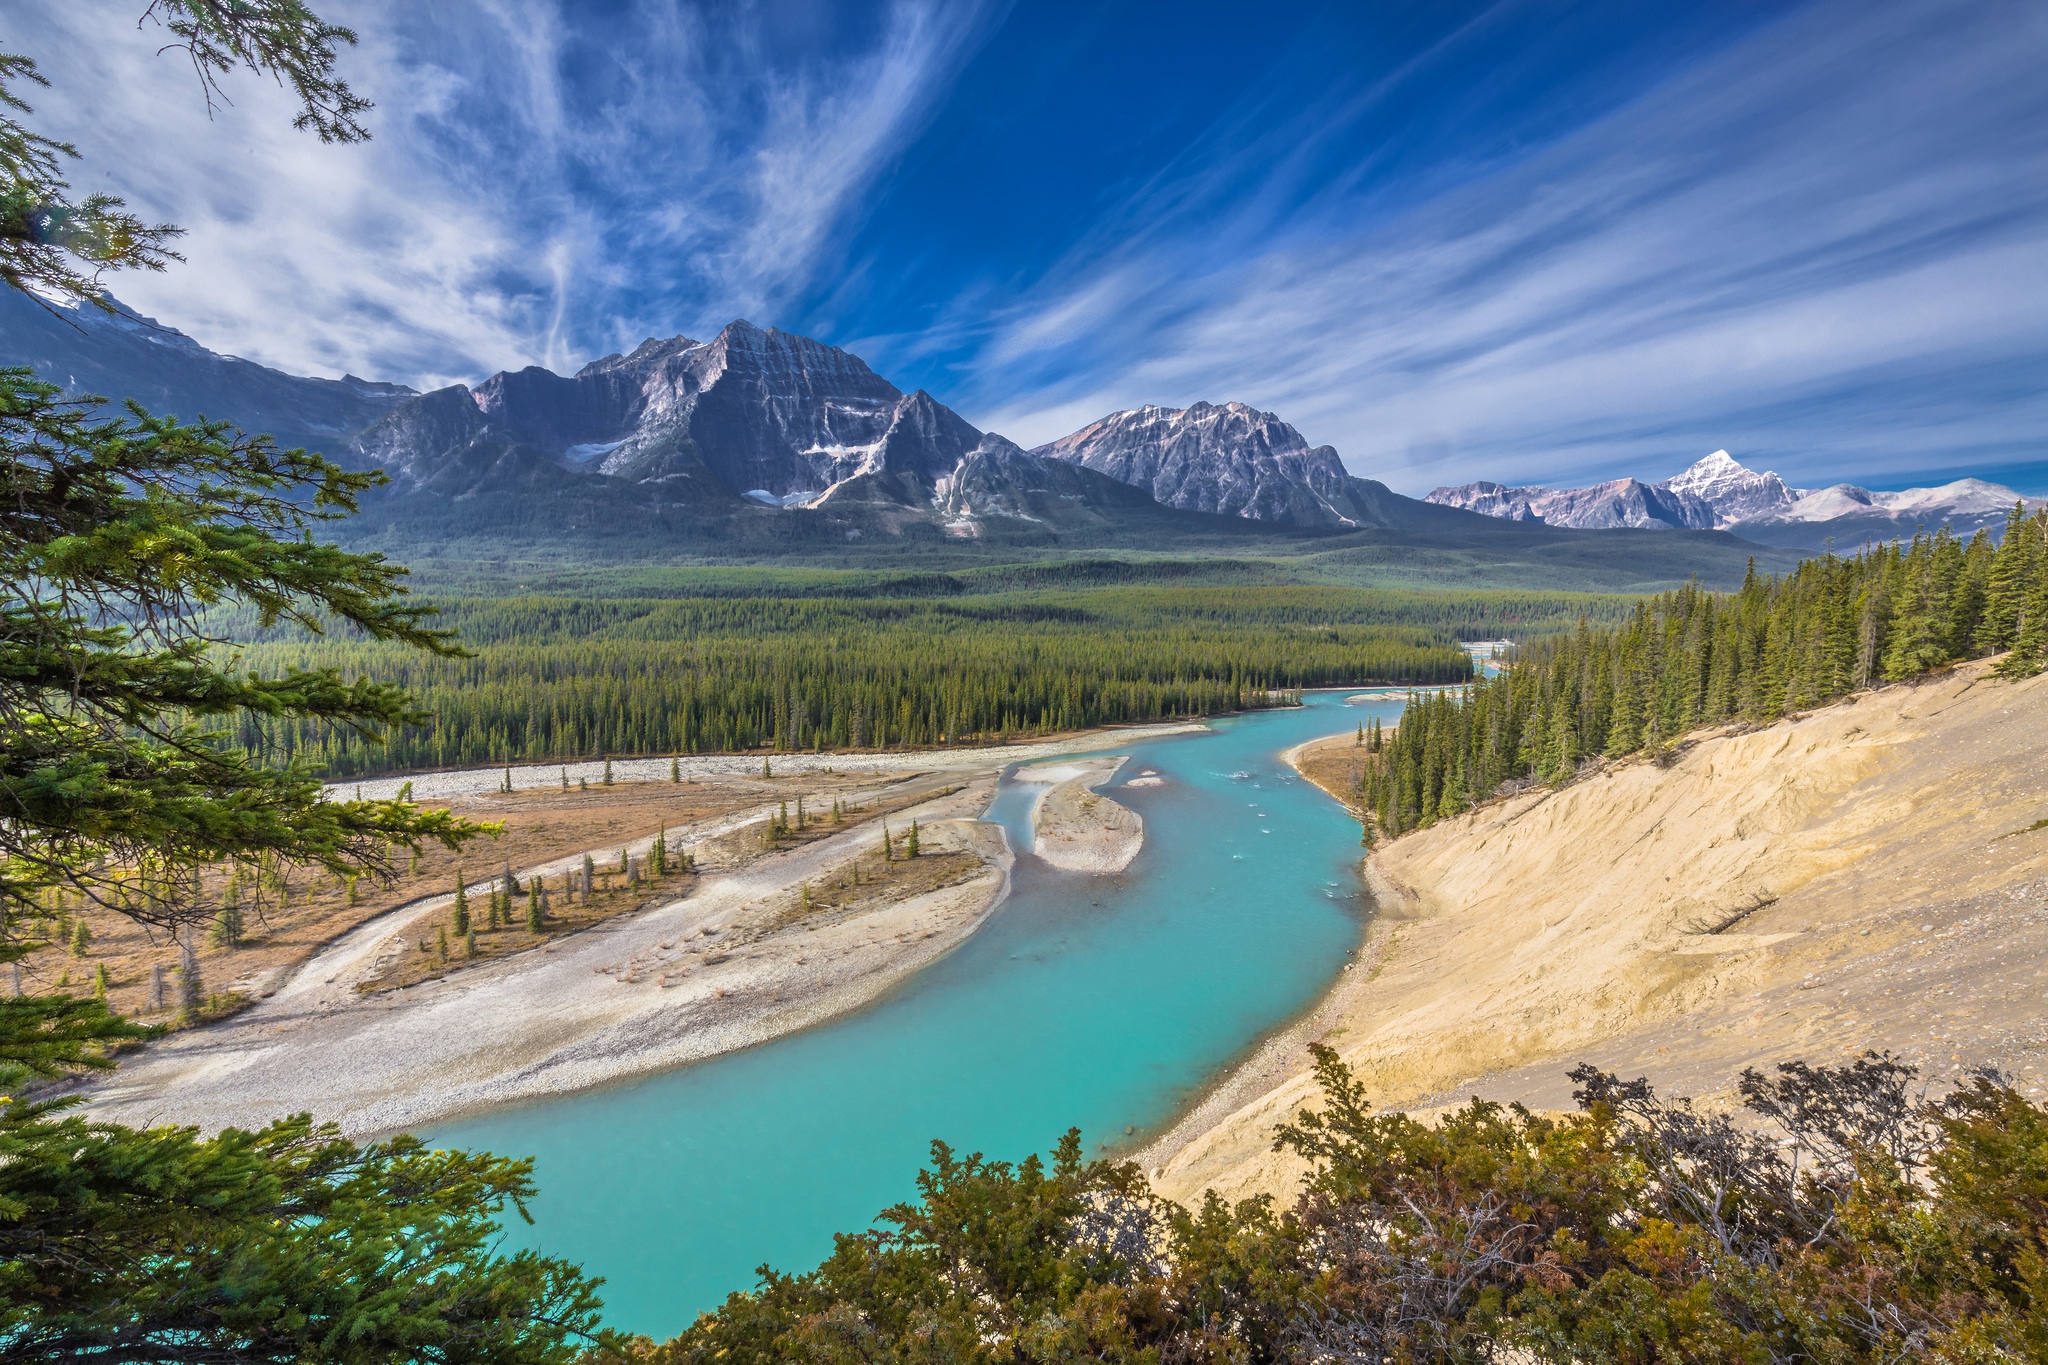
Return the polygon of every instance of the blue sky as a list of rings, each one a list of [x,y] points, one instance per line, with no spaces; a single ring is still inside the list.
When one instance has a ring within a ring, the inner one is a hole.
[[[292,131],[282,94],[248,78],[209,123],[189,71],[134,22],[140,0],[71,0],[0,12],[0,47],[36,55],[53,81],[38,114],[85,153],[76,181],[189,227],[184,267],[115,283],[121,297],[215,347],[302,372],[362,374],[430,386],[532,362],[564,370],[653,334],[707,337],[736,315],[848,346],[905,389],[924,386],[976,423],[1032,445],[1121,407],[1236,399],[1278,412],[1355,469],[1410,493],[1469,479],[1565,483],[1629,474],[1660,478],[1718,447],[1806,486],[1844,480],[1885,488],[1975,473],[2048,493],[2048,23],[2048,8],[1999,0],[1715,0],[1705,3],[1018,4],[882,4],[331,0],[319,10],[362,31],[346,72],[378,102],[371,145],[331,149]]]

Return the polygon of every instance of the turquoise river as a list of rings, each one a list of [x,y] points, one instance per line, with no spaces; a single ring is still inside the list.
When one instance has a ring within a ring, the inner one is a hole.
[[[537,1157],[535,1225],[512,1224],[511,1239],[579,1262],[603,1279],[608,1325],[665,1338],[752,1280],[757,1265],[806,1270],[830,1251],[832,1232],[864,1228],[880,1208],[908,1197],[931,1140],[1010,1159],[1048,1149],[1069,1126],[1080,1126],[1090,1154],[1128,1149],[1167,1125],[1203,1087],[1265,1034],[1310,1006],[1358,946],[1361,922],[1357,823],[1281,760],[1290,746],[1400,712],[1401,693],[1316,692],[1295,708],[1222,718],[1210,730],[1100,750],[1132,755],[1108,792],[1144,815],[1147,843],[1124,876],[1105,878],[1059,873],[1020,855],[1011,894],[970,941],[860,1013],[797,1035],[625,1086],[493,1114],[432,1133],[437,1142]],[[988,814],[1025,850],[1031,786],[1004,782]],[[1125,780],[1156,771],[1165,784],[1122,791]]]

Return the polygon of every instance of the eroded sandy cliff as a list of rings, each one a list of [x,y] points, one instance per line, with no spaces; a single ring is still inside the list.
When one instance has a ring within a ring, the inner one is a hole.
[[[2048,1071],[2048,823],[2048,722],[2048,676],[2009,685],[1978,663],[1913,687],[1890,688],[1752,733],[1707,736],[1666,768],[1642,761],[1611,766],[1562,790],[1525,793],[1393,842],[1367,868],[1380,908],[1359,961],[1315,1014],[1268,1046],[1145,1157],[1167,1194],[1190,1199],[1209,1186],[1232,1196],[1291,1188],[1293,1171],[1269,1151],[1272,1126],[1311,1096],[1305,1044],[1327,1040],[1368,1082],[1378,1104],[1425,1110],[1474,1094],[1562,1109],[1571,1103],[1563,1071],[1581,1058],[1697,1096],[1722,1096],[1740,1068],[1792,1057],[1831,1061],[1867,1048],[1892,1048],[1937,1074],[1994,1063],[2037,1094]]]

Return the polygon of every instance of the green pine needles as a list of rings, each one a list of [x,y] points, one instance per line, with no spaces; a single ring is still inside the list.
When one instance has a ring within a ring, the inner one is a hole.
[[[185,425],[134,408],[113,419],[18,368],[0,372],[0,579],[0,660],[11,681],[0,707],[0,782],[11,817],[0,825],[0,901],[31,917],[53,886],[162,927],[210,921],[189,874],[197,867],[268,860],[314,864],[337,878],[391,874],[406,864],[396,856],[434,842],[458,848],[478,827],[404,801],[326,801],[310,765],[261,762],[232,735],[295,719],[343,727],[368,740],[417,716],[403,690],[323,668],[255,674],[223,655],[196,615],[216,604],[240,602],[262,619],[316,630],[337,619],[373,638],[444,656],[458,652],[424,607],[406,599],[401,570],[375,555],[352,555],[305,537],[320,520],[347,515],[380,476],[346,472],[321,458],[211,424]]]

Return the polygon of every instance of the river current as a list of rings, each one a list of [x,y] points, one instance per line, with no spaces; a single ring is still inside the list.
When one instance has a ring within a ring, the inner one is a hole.
[[[909,1197],[932,1138],[1008,1160],[1049,1149],[1068,1126],[1080,1126],[1090,1156],[1131,1150],[1168,1124],[1235,1058],[1314,1002],[1359,944],[1358,824],[1280,759],[1292,745],[1400,714],[1402,692],[1310,692],[1303,707],[1221,718],[1210,731],[1100,749],[1132,756],[1105,791],[1145,817],[1144,851],[1121,877],[1058,873],[1030,856],[1029,805],[1041,787],[1004,781],[989,811],[1019,852],[1011,894],[970,941],[859,1013],[800,1034],[617,1088],[493,1114],[432,1132],[434,1142],[536,1157],[535,1225],[512,1222],[508,1240],[572,1259],[603,1278],[607,1325],[665,1338],[752,1280],[757,1265],[806,1270],[830,1252],[832,1232],[863,1228],[882,1207]],[[1126,786],[1149,773],[1162,785]]]

